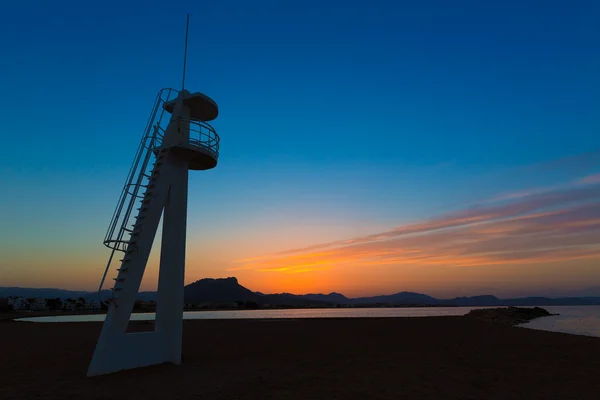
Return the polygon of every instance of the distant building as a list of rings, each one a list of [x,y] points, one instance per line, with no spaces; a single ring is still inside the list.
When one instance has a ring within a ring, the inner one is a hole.
[[[63,301],[62,306],[63,310],[68,311],[76,311],[77,307],[77,305],[75,301],[71,299],[67,299]]]
[[[29,304],[28,300],[22,297],[10,297],[9,296],[8,301],[9,306],[11,306],[13,310],[17,311],[24,310],[28,310],[29,308]]]
[[[38,298],[36,298],[29,302],[29,309],[32,311],[45,311],[48,309],[46,301],[46,299]]]
[[[100,310],[100,302],[95,300],[86,300],[84,305],[84,309],[90,311],[95,311]]]
[[[100,301],[80,298],[75,300],[71,299],[67,299],[62,301],[62,309],[69,312],[82,311],[96,311],[101,309]]]

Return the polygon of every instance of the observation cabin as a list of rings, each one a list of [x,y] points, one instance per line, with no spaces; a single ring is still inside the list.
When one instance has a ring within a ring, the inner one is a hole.
[[[161,128],[160,121],[154,127],[155,142],[154,153],[156,154],[162,149],[170,149],[179,158],[187,160],[189,170],[206,170],[214,168],[217,164],[219,152],[219,145],[220,139],[215,130],[208,122],[218,117],[218,107],[215,101],[208,96],[199,92],[191,93],[185,89],[180,91],[173,89],[162,89],[159,95],[163,110],[171,114],[171,119],[166,129]]]

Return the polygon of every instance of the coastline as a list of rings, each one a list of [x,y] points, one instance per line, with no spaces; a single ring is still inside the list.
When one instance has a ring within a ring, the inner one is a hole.
[[[80,316],[91,315],[104,315],[108,312],[104,310],[92,312],[88,311],[76,311],[48,310],[46,311],[16,311],[0,313],[0,322],[22,318],[28,318],[54,316],[71,316],[76,315]],[[340,309],[339,307],[332,306],[328,307],[316,306],[308,306],[306,307],[285,307],[267,308],[251,309],[229,308],[185,308],[183,312],[210,312],[233,311],[252,311],[261,310],[265,311],[270,310],[303,310]],[[470,306],[419,306],[407,305],[405,306],[383,307],[342,307],[341,309],[346,309],[392,308],[410,309],[417,308],[473,308]],[[144,310],[134,309],[131,314],[155,313],[155,310]]]

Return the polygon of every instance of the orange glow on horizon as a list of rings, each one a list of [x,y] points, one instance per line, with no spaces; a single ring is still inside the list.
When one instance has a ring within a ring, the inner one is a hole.
[[[573,192],[565,191],[547,193],[534,191],[514,203],[464,211],[398,227],[381,233],[298,248],[236,261],[241,266],[228,269],[238,272],[248,280],[260,282],[267,272],[269,285],[278,285],[283,288],[293,288],[299,293],[315,291],[317,281],[339,282],[329,288],[335,291],[339,285],[358,287],[375,276],[386,276],[390,279],[401,277],[406,281],[415,281],[443,268],[456,271],[467,268],[471,271],[492,270],[499,272],[512,266],[546,265],[553,264],[571,265],[600,259],[600,245],[597,239],[600,235],[600,204],[594,192],[579,192],[576,184]],[[557,280],[570,273],[570,268],[564,268],[562,273],[557,272]],[[581,197],[582,203],[572,205],[576,195]],[[593,179],[586,179],[586,185]],[[293,274],[293,281],[288,277]]]
[[[302,228],[302,234],[281,235],[280,231],[248,231],[253,235],[249,243],[236,245],[243,237],[227,242],[210,238],[207,246],[204,236],[195,238],[202,246],[187,246],[186,284],[205,277],[218,278],[234,276],[249,289],[269,293],[285,292],[298,293],[339,292],[349,295],[374,295],[403,290],[444,292],[453,288],[461,288],[469,295],[468,289],[538,285],[562,287],[568,282],[573,285],[590,286],[589,282],[600,281],[600,270],[597,263],[600,258],[600,192],[594,184],[597,175],[591,175],[569,189],[547,193],[533,190],[511,202],[472,208],[394,227],[379,225],[377,230],[363,230],[360,236],[336,239],[337,235],[311,236],[309,228]],[[79,290],[95,290],[106,264],[107,252],[102,246],[76,247],[68,250],[44,243],[35,253],[22,243],[15,243],[4,256],[3,262],[8,266],[0,271],[0,286],[52,287]],[[153,250],[140,290],[156,290],[158,278],[158,251]],[[263,247],[261,241],[269,244]]]

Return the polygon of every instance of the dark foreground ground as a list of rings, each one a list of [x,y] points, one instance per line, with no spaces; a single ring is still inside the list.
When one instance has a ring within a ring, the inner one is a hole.
[[[459,317],[434,317],[426,318],[274,320],[240,320],[184,321],[183,365],[162,365],[87,379],[85,374],[101,327],[100,323],[44,323],[0,322],[0,399],[101,399],[128,398],[145,400],[160,399],[416,399],[598,399],[600,391],[600,339],[511,327]],[[143,329],[149,325],[139,324],[137,329]]]

